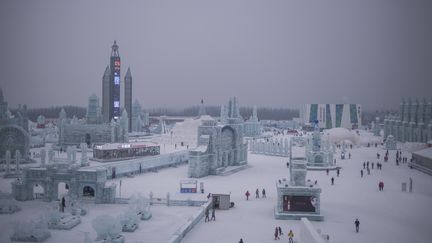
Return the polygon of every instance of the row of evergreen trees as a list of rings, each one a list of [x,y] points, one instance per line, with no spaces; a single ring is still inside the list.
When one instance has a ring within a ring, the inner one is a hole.
[[[78,118],[83,118],[86,114],[86,107],[72,106],[60,106],[45,108],[34,108],[28,110],[28,116],[31,121],[36,121],[38,116],[42,115],[48,118],[57,118],[62,108],[64,108],[68,117],[76,116]],[[299,109],[281,108],[268,108],[262,107],[257,109],[259,120],[289,120],[296,117],[299,117]],[[162,115],[173,116],[181,116],[192,117],[198,114],[199,106],[193,106],[182,109],[156,108],[146,109],[146,112],[150,112],[150,116],[158,116]],[[363,110],[362,115],[362,124],[368,124],[376,119],[378,116],[383,123],[384,116],[391,113],[394,114],[398,111],[371,111]],[[211,116],[216,117],[220,116],[220,106],[206,106],[206,113]],[[240,107],[240,113],[243,118],[248,119],[252,114],[253,107]]]
[[[58,118],[60,112],[63,107],[66,112],[68,117],[73,117],[74,115],[78,118],[83,118],[86,114],[86,108],[77,106],[54,106],[56,107],[42,108],[34,108],[28,110],[28,116],[31,121],[36,121],[38,116],[41,115],[45,116],[47,118]],[[259,120],[289,120],[295,117],[299,117],[299,110],[295,109],[283,108],[259,108],[257,109]],[[198,106],[193,106],[182,109],[160,108],[155,108],[147,109],[144,111],[149,112],[150,116],[158,116],[162,115],[173,116],[183,116],[190,117],[197,116],[199,108]],[[216,117],[220,116],[220,106],[206,106],[206,113],[211,116]],[[240,107],[240,113],[243,118],[248,119],[252,114],[253,107]]]

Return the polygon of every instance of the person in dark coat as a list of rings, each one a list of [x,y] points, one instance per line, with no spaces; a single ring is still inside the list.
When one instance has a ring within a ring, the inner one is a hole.
[[[331,180],[331,185],[334,185],[334,177],[332,177]]]
[[[361,170],[360,173],[361,173],[361,177],[363,177],[363,170]]]
[[[240,243],[244,243],[242,239],[242,237],[239,242]]]
[[[66,198],[62,197],[61,204],[61,212],[64,212],[64,209],[66,205],[65,204],[65,199]]]
[[[249,191],[246,191],[245,195],[247,199],[247,201],[250,195]]]
[[[264,188],[262,190],[262,198],[266,198],[266,192]]]
[[[209,216],[209,209],[207,208],[205,212],[205,222],[210,221]]]
[[[257,187],[256,192],[256,198],[259,198],[259,189]]]
[[[215,210],[213,207],[212,212],[211,220],[215,221]]]
[[[358,219],[359,218],[357,218],[354,223],[355,223],[356,230],[357,234],[359,231],[359,227],[360,223]]]
[[[275,229],[274,235],[275,239],[275,240],[279,240],[280,238],[279,237],[279,233],[278,235],[279,231],[277,226]]]
[[[279,225],[278,229],[279,235],[282,235],[283,234],[282,231],[281,227]]]
[[[337,175],[339,178],[340,170],[340,169],[337,169]]]

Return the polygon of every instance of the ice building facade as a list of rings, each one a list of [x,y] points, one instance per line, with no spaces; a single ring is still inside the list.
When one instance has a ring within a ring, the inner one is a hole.
[[[21,201],[32,200],[36,198],[40,198],[46,201],[50,201],[57,200],[59,195],[59,184],[62,183],[68,188],[68,194],[71,198],[80,199],[86,198],[93,199],[95,203],[115,203],[116,188],[116,184],[107,185],[107,170],[80,169],[80,165],[75,165],[68,162],[59,163],[54,163],[39,167],[25,168],[24,167],[21,180],[12,181],[12,194],[15,200]],[[36,193],[37,190],[41,192]]]
[[[258,107],[254,106],[252,116],[245,122],[244,123],[244,136],[249,137],[256,137],[261,135],[262,133],[262,131],[260,123],[258,119],[257,112],[257,108]]]
[[[307,137],[306,151],[306,155],[307,165],[313,167],[327,167],[332,165],[333,163],[334,148],[332,144],[327,140],[322,140],[319,125],[316,121],[312,135]]]
[[[384,138],[386,138],[391,134],[397,142],[420,142],[425,143],[432,140],[432,99],[427,102],[425,98],[422,101],[409,99],[408,100],[402,99],[400,105],[399,114],[386,116],[384,120]]]
[[[239,112],[239,107],[236,97],[229,99],[228,105],[224,108],[222,108],[221,121],[220,123],[213,119],[203,120],[201,125],[198,128],[197,143],[197,147],[189,152],[189,161],[188,176],[194,178],[198,178],[210,175],[215,175],[222,174],[228,166],[239,166],[247,164],[247,143],[242,142],[244,136],[243,132],[244,124]]]
[[[99,117],[98,108],[96,105],[95,99],[91,97],[89,100],[89,106],[93,111],[87,112],[86,122],[80,121],[75,118],[71,119],[67,119],[64,109],[61,110],[57,124],[59,128],[59,134],[58,147],[65,149],[68,146],[77,146],[84,142],[89,146],[90,146],[108,143],[121,142],[128,142],[128,127],[129,121],[127,112],[123,109],[122,116],[116,122],[113,118],[110,123],[103,123],[100,119],[98,123],[93,123]],[[93,121],[91,123],[87,123],[87,121]]]
[[[30,136],[28,130],[28,126],[27,105],[20,106],[20,104],[14,116],[8,109],[8,103],[4,99],[3,93],[0,87],[0,162],[6,161],[5,160],[7,150],[11,154],[11,158],[14,160],[18,150],[21,157],[20,158],[21,160],[26,161],[30,160],[29,153],[30,140]]]
[[[99,99],[95,94],[92,94],[88,99],[88,104],[86,116],[86,123],[89,124],[98,124],[102,123],[102,120],[101,111]]]

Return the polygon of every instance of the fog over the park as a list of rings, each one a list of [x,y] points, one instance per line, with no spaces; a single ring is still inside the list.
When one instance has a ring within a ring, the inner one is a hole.
[[[374,0],[289,1],[285,0],[259,1],[220,0],[216,1],[188,0],[182,1],[42,1],[0,1],[0,54],[1,88],[11,107],[26,103],[30,107],[44,107],[67,104],[85,106],[91,93],[101,96],[102,76],[109,59],[112,42],[117,39],[122,63],[121,78],[130,65],[133,78],[133,99],[138,99],[144,107],[183,107],[198,104],[202,98],[210,105],[224,104],[230,96],[238,96],[241,105],[254,105],[270,107],[299,107],[305,103],[333,103],[346,102],[363,104],[364,109],[396,109],[402,97],[432,98],[432,1]]]

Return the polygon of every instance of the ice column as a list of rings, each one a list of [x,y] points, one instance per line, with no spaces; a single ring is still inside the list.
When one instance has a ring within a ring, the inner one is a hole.
[[[10,172],[10,167],[11,157],[11,153],[8,149],[5,154],[6,166],[6,174],[9,174]]]
[[[44,167],[46,162],[46,151],[47,150],[43,149],[40,151],[41,161],[41,167]]]
[[[21,154],[19,150],[16,150],[15,153],[16,170],[16,173],[19,173],[20,168],[19,165],[21,158]]]

